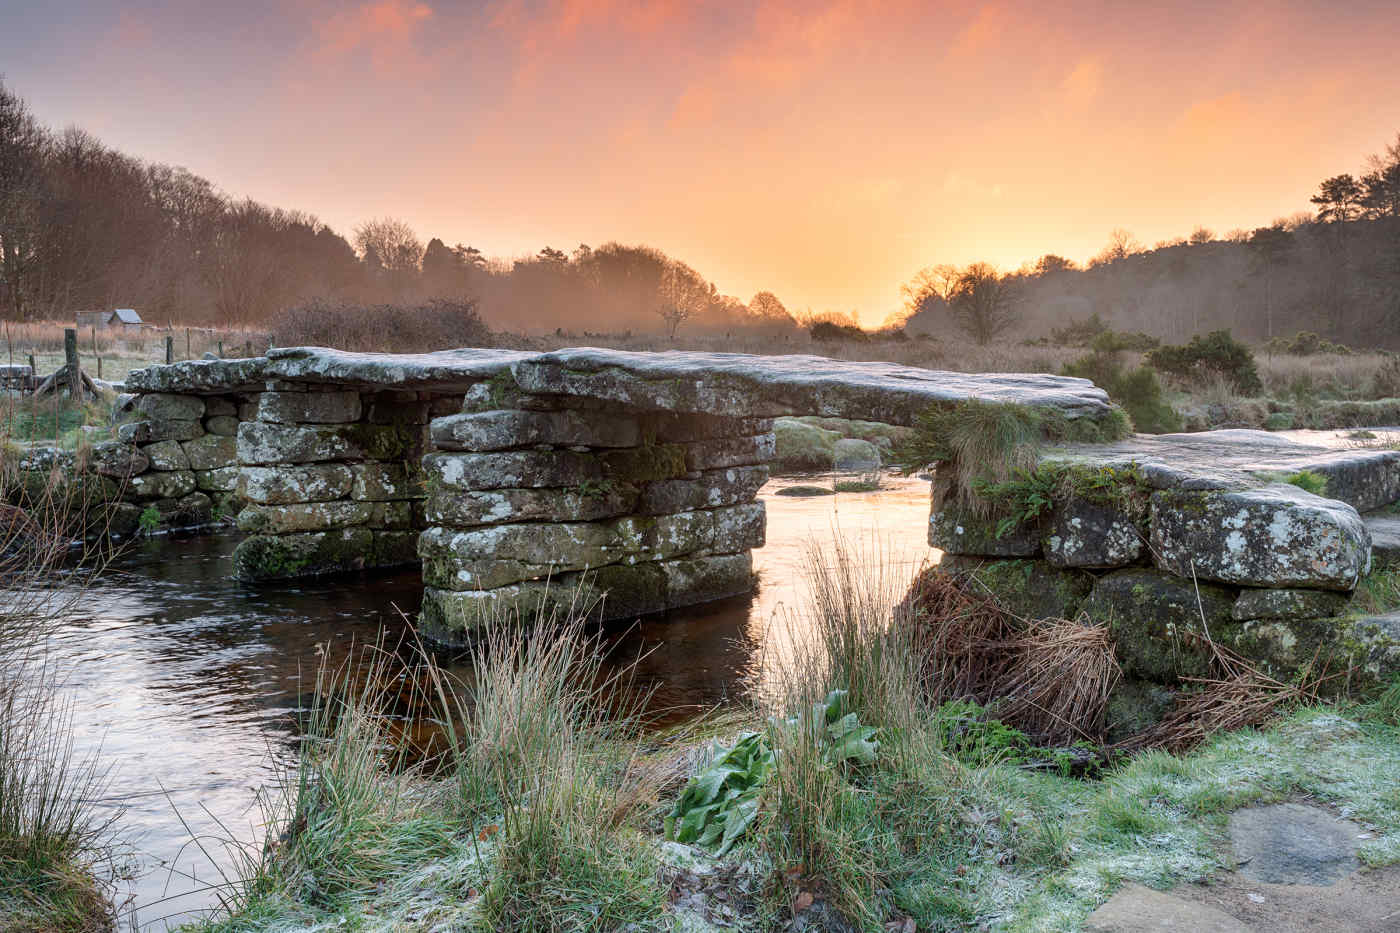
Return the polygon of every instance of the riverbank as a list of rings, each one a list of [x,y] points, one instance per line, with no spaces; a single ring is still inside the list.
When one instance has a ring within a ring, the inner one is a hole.
[[[1236,867],[1227,842],[1227,816],[1247,804],[1304,798],[1320,802],[1366,828],[1355,855],[1369,869],[1400,863],[1400,802],[1392,777],[1400,767],[1400,687],[1364,703],[1304,704],[1262,728],[1221,733],[1178,755],[1155,749],[1099,761],[1067,747],[1046,751],[974,705],[933,701],[925,687],[926,642],[921,628],[900,617],[899,581],[839,549],[807,562],[813,591],[804,611],[809,636],[754,701],[726,717],[654,734],[618,711],[624,678],[600,677],[599,656],[582,628],[564,622],[551,639],[492,638],[473,656],[478,681],[473,703],[444,710],[458,725],[432,775],[383,753],[392,728],[371,693],[336,702],[313,719],[300,769],[270,797],[268,838],[233,891],[230,913],[193,929],[222,933],[259,930],[634,929],[1072,930],[1129,881],[1157,888],[1213,878]],[[428,664],[408,678],[424,702],[455,696]]]

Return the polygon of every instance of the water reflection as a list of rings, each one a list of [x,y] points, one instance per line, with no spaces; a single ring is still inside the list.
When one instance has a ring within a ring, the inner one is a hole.
[[[295,755],[295,713],[324,655],[337,662],[382,635],[390,645],[407,633],[401,613],[415,614],[422,586],[415,571],[269,587],[246,586],[231,579],[232,535],[136,542],[89,588],[54,644],[75,710],[78,747],[99,750],[112,769],[112,806],[127,806],[123,821],[134,849],[131,879],[122,885],[142,929],[161,930],[213,905],[232,860],[219,839],[261,840],[255,796]],[[652,708],[674,720],[731,700],[764,678],[802,629],[778,623],[800,602],[803,550],[813,539],[830,541],[834,531],[854,540],[879,543],[879,551],[909,574],[932,553],[926,546],[927,484],[915,479],[891,479],[881,491],[806,499],[773,496],[775,490],[794,481],[775,479],[760,493],[768,508],[767,546],[754,553],[761,584],[757,594],[612,627],[606,632],[614,665],[638,661],[636,683],[653,691]],[[463,659],[444,654],[440,659],[449,672],[466,679]]]

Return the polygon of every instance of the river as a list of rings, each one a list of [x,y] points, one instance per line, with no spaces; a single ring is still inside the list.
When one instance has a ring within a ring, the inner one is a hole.
[[[352,645],[372,642],[384,631],[391,640],[406,630],[402,615],[416,612],[421,587],[416,570],[270,586],[242,585],[231,577],[235,534],[183,537],[162,537],[135,541],[88,588],[54,640],[55,661],[66,674],[65,698],[71,701],[79,753],[99,752],[110,773],[108,806],[122,810],[119,825],[126,852],[118,888],[124,916],[142,930],[159,931],[200,916],[218,904],[219,887],[231,874],[238,845],[255,845],[263,839],[256,794],[295,759],[295,711],[308,692],[323,654],[342,658]],[[936,553],[927,548],[928,486],[916,478],[888,478],[880,491],[807,498],[776,495],[779,488],[808,480],[775,478],[759,493],[768,508],[767,545],[753,553],[761,585],[755,594],[611,628],[618,656],[641,657],[638,677],[655,690],[653,702],[673,719],[726,702],[763,680],[765,665],[783,651],[785,639],[800,638],[804,553],[813,543],[828,547],[837,534],[907,577]]]

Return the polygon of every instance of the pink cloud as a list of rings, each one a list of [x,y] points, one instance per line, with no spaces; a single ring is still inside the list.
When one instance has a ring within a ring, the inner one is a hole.
[[[364,48],[380,50],[390,47],[400,47],[408,43],[422,25],[434,15],[433,9],[425,3],[414,0],[376,0],[335,14],[317,28],[318,49],[323,55],[339,56]]]

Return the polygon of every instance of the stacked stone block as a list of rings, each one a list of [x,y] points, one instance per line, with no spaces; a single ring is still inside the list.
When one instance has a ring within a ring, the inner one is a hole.
[[[238,528],[248,534],[235,551],[236,574],[246,580],[283,579],[416,563],[416,539],[422,527],[423,493],[418,464],[428,444],[427,427],[438,397],[411,391],[364,392],[341,386],[272,381],[263,392],[249,394],[240,406],[236,445],[239,468],[238,488],[246,503],[238,516]]]
[[[92,469],[118,484],[120,501],[112,511],[110,531],[123,535],[137,531],[200,526],[227,512],[236,512],[236,400],[231,396],[203,396],[169,393],[149,393],[128,398],[118,411],[124,422],[116,426],[117,441],[96,445],[91,454]]]
[[[1029,618],[1086,616],[1110,624],[1126,675],[1162,682],[1206,675],[1209,668],[1208,638],[1233,649],[1282,678],[1318,662],[1334,670],[1354,667],[1360,678],[1377,677],[1400,668],[1400,618],[1365,618],[1348,613],[1352,591],[1373,566],[1369,526],[1351,502],[1316,495],[1290,484],[1260,480],[1259,485],[1218,487],[1192,480],[1184,466],[1171,478],[1138,475],[1134,484],[1109,501],[1078,498],[1070,491],[1037,519],[1017,522],[955,506],[935,507],[929,525],[929,544],[944,551],[941,567],[952,574],[976,570],[986,586],[1011,609]],[[1355,457],[1351,470],[1372,474],[1352,487],[1338,483],[1336,495],[1374,506],[1378,490],[1393,489],[1400,474],[1400,457],[1378,454]]]
[[[561,602],[586,608],[602,619],[629,617],[746,593],[753,589],[751,549],[764,544],[765,510],[755,499],[774,453],[772,422],[768,419],[656,413],[593,400],[500,393],[485,385],[467,393],[464,412],[432,421],[433,452],[425,457],[428,526],[418,543],[426,588],[420,622],[435,638],[458,641],[490,616],[533,615]]]

